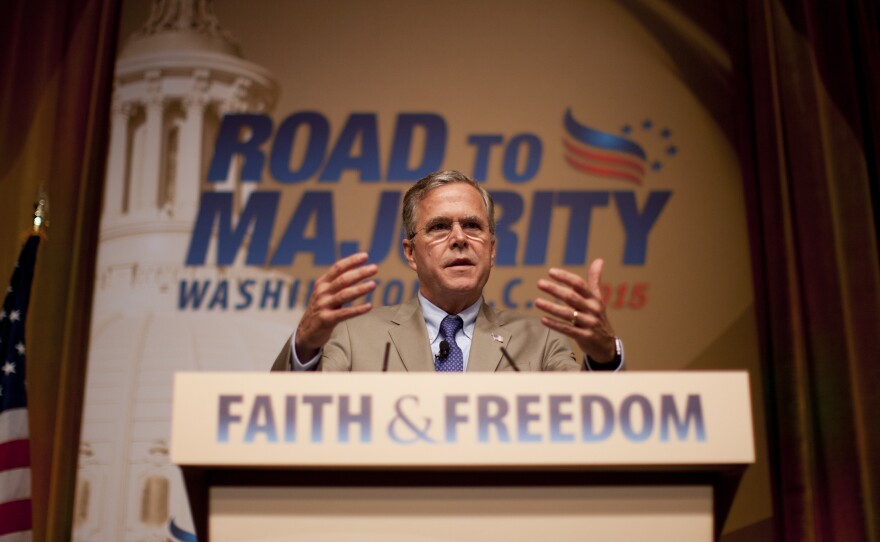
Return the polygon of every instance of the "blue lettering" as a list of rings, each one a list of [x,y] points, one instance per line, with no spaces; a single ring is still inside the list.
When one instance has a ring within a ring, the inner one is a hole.
[[[541,442],[541,434],[529,432],[529,424],[538,421],[541,416],[537,413],[529,410],[530,406],[539,405],[539,395],[519,395],[517,399],[518,435],[518,441],[523,443],[530,442]]]
[[[478,181],[483,181],[487,179],[491,147],[502,144],[503,140],[503,136],[496,134],[489,134],[487,135],[472,135],[468,137],[468,143],[476,147],[476,151],[472,177]]]
[[[561,395],[549,395],[549,402],[550,428],[550,440],[554,442],[574,442],[574,434],[563,432],[562,427],[563,423],[570,422],[573,415],[569,412],[562,412],[563,405],[569,405],[573,399],[569,396]]]
[[[360,426],[360,442],[371,442],[371,433],[372,405],[370,396],[361,396],[360,407],[360,414],[351,413],[348,394],[340,396],[339,415],[338,441],[345,443],[349,442],[349,426],[356,424]]]
[[[270,170],[274,178],[279,182],[287,184],[297,183],[306,180],[315,174],[321,166],[328,145],[329,135],[329,123],[323,115],[315,112],[303,112],[294,114],[286,118],[278,128],[271,154],[270,163]],[[302,163],[297,170],[291,167],[291,160],[297,132],[301,127],[308,130],[308,140]]]
[[[292,308],[296,306],[296,302],[299,291],[300,285],[300,280],[296,278],[291,284],[288,293],[288,300],[287,307],[288,309]],[[303,305],[306,305],[306,300],[304,300]]]
[[[384,286],[383,299],[383,305],[396,305],[402,303],[403,291],[403,282],[398,279],[392,279]]]
[[[387,180],[391,182],[400,181],[411,182],[423,177],[434,171],[439,170],[444,158],[447,138],[447,128],[444,118],[436,114],[403,113],[398,116],[388,168]],[[413,162],[413,141],[416,128],[421,128],[425,135],[421,161],[412,167],[408,165]]]
[[[242,300],[234,306],[236,310],[242,310],[248,308],[251,304],[253,299],[252,290],[256,283],[256,281],[252,279],[246,279],[239,282],[238,290]]]
[[[257,434],[261,433],[264,434],[268,442],[277,442],[277,435],[275,427],[275,419],[269,395],[256,395],[248,423],[244,441],[249,443],[254,441]]]
[[[279,304],[282,290],[284,285],[283,281],[279,279],[274,281],[268,280],[264,281],[264,285],[260,303],[260,308],[265,309],[271,300],[273,310],[277,309]]]
[[[296,254],[302,252],[313,252],[315,265],[331,265],[335,260],[335,237],[332,196],[332,192],[328,191],[320,192],[305,192],[272,258],[271,265],[291,265]],[[314,216],[314,236],[306,238],[306,231]]]
[[[608,205],[609,196],[607,192],[559,192],[556,197],[557,205],[570,207],[568,232],[566,236],[567,241],[564,256],[564,265],[583,265],[586,261],[588,237],[590,229],[592,210],[594,206],[604,207]]]
[[[457,426],[468,421],[468,416],[457,413],[457,407],[468,402],[467,396],[463,395],[446,396],[445,401],[446,420],[445,421],[445,438],[447,443],[452,443],[457,441]]]
[[[390,192],[386,191],[381,193],[378,209],[376,215],[375,226],[369,252],[369,259],[367,263],[379,263],[386,258],[399,231],[397,227],[401,196],[400,192]],[[360,250],[357,241],[342,241],[340,245],[340,257],[345,257],[356,253]]]
[[[375,182],[380,180],[378,132],[376,116],[374,113],[351,114],[344,128],[332,151],[325,168],[318,180],[322,182],[338,182],[344,170],[352,170],[359,171],[361,181]],[[360,140],[360,154],[355,154],[355,148]]]
[[[218,442],[229,442],[229,424],[241,422],[241,416],[232,413],[231,408],[233,404],[241,404],[243,400],[243,395],[219,395],[219,404],[217,438]]]
[[[296,396],[287,395],[285,402],[285,442],[296,442]]]
[[[538,137],[532,134],[521,134],[516,136],[507,144],[504,155],[503,164],[503,173],[505,178],[512,183],[523,183],[533,178],[539,169],[542,153],[542,142]],[[525,148],[526,152],[523,165],[523,172],[517,172],[517,165],[519,158],[521,148]]]
[[[674,399],[672,395],[661,395],[661,417],[660,440],[666,443],[669,439],[670,425],[674,425],[678,439],[682,441],[687,440],[688,428],[693,423],[696,440],[702,442],[706,440],[705,429],[701,404],[700,396],[696,394],[689,394],[687,400],[687,404],[683,421],[679,415]]]
[[[203,299],[204,299],[211,284],[210,279],[203,282],[195,280],[189,283],[185,280],[181,280],[179,284],[179,289],[178,308],[182,310],[186,308],[191,304],[193,309],[199,309]]]
[[[218,306],[224,310],[228,308],[228,281],[225,279],[221,279],[218,283],[213,296],[207,307],[208,310],[213,310]]]
[[[509,410],[508,404],[505,398],[497,395],[479,395],[477,401],[478,438],[479,442],[489,442],[489,428],[493,426],[497,433],[499,442],[510,442],[508,430],[504,420]]]
[[[536,191],[534,195],[526,245],[525,265],[544,265],[545,261],[549,237],[552,209],[554,198],[554,192]]]
[[[500,212],[500,216],[496,221],[496,243],[497,251],[495,264],[499,266],[515,266],[518,247],[518,234],[511,228],[521,219],[524,209],[524,204],[522,196],[516,192],[504,191],[492,191],[491,195],[496,205],[496,216]]]
[[[612,405],[608,399],[602,396],[594,395],[583,395],[581,399],[582,423],[582,440],[585,442],[600,442],[608,438],[613,431],[615,422],[615,417]],[[593,406],[596,405],[601,409],[604,425],[599,432],[594,427]]]
[[[302,397],[302,402],[311,407],[311,442],[315,443],[319,443],[323,441],[323,419],[324,407],[332,402],[332,397],[325,395],[306,395]]]
[[[522,279],[517,278],[509,281],[505,286],[502,295],[502,299],[505,307],[514,309],[518,308],[518,304],[514,302],[511,296],[511,293],[514,287],[522,283]]]
[[[226,180],[229,175],[234,155],[240,155],[243,160],[241,171],[241,180],[260,182],[265,159],[264,153],[258,148],[270,137],[272,130],[272,122],[266,114],[228,114],[223,117],[218,132],[214,153],[209,167],[207,181],[212,182],[218,182]]]
[[[200,206],[186,260],[186,266],[204,265],[215,222],[217,226],[217,265],[231,265],[244,242],[246,233],[252,229],[247,258],[247,265],[264,265],[266,258],[279,198],[279,192],[275,191],[268,192],[255,192],[251,194],[234,230],[232,230],[232,216],[233,194],[229,192],[202,192]]]
[[[644,441],[649,438],[653,430],[654,419],[653,410],[647,398],[641,395],[631,395],[625,398],[621,406],[620,420],[621,424],[621,429],[626,438],[632,441],[639,442]],[[632,421],[633,411],[637,406],[641,411],[642,426],[641,431],[636,431],[633,427]]]
[[[620,218],[625,230],[626,236],[623,263],[625,265],[644,265],[646,260],[647,244],[648,235],[665,206],[671,195],[671,191],[650,192],[641,214],[639,213],[633,192],[614,192],[614,196]]]

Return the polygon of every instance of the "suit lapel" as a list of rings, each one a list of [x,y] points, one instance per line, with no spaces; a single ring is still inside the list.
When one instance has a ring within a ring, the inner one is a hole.
[[[401,305],[398,311],[391,320],[396,326],[389,329],[389,334],[401,360],[407,371],[411,372],[424,371],[434,371],[434,364],[424,320],[417,297]]]
[[[497,371],[499,367],[504,365],[503,358],[500,348],[509,345],[510,333],[502,327],[503,322],[499,316],[484,300],[476,322],[468,360],[468,372],[480,371],[485,372],[492,372]]]

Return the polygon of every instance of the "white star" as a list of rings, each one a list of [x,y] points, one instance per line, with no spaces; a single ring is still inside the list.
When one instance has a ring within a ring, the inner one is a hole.
[[[20,320],[20,311],[18,310],[14,310],[9,314],[10,322],[12,322]]]
[[[7,293],[12,293],[14,290],[12,286],[9,286],[7,289]]]
[[[15,373],[15,364],[12,363],[7,360],[5,364],[3,365],[2,370],[6,375],[8,375],[12,373]]]
[[[26,349],[24,343],[20,342],[15,346],[15,347],[19,354],[20,355],[24,356]]]

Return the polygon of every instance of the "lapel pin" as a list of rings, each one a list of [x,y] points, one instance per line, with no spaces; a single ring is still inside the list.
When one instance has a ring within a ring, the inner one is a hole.
[[[504,343],[504,341],[503,337],[497,334],[492,334],[491,336],[493,340],[499,343]]]

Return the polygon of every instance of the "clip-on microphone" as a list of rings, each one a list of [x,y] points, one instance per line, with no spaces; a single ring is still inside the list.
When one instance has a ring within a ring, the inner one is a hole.
[[[450,350],[450,346],[447,340],[444,339],[440,342],[439,347],[439,351],[437,357],[440,359],[445,359],[449,354]]]

